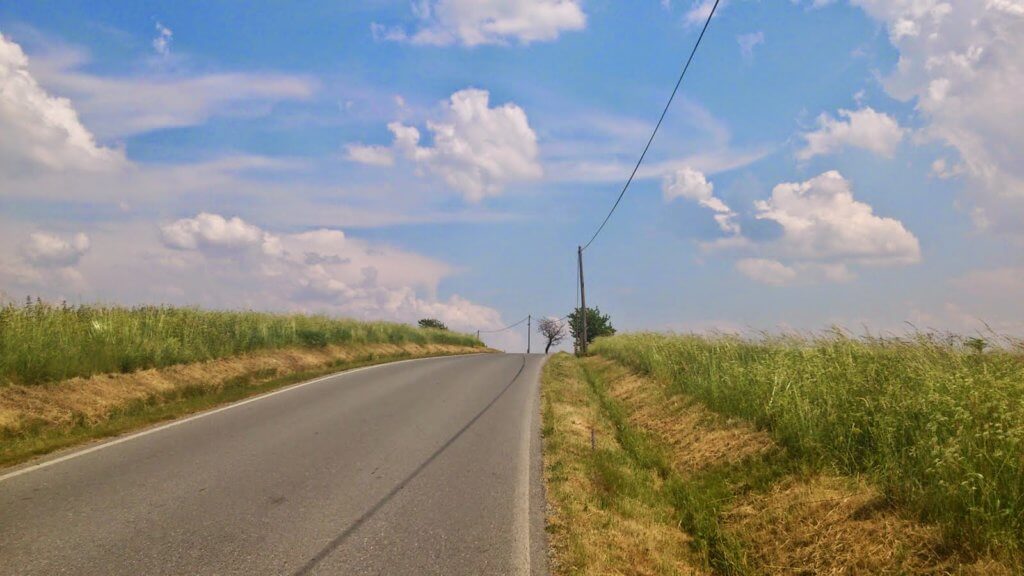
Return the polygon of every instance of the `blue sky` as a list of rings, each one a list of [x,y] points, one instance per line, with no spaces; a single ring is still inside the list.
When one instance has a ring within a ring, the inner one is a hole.
[[[497,328],[526,314],[562,316],[574,306],[575,248],[589,239],[611,205],[645,143],[710,6],[702,1],[496,0],[305,2],[299,10],[281,3],[185,2],[5,2],[0,8],[0,289],[11,300],[28,294],[86,302],[156,302],[319,312],[404,321],[435,315],[462,330]],[[1024,93],[1019,47],[1024,39],[1024,5],[1018,0],[723,1],[642,170],[607,228],[587,252],[588,298],[624,329],[820,329],[835,323],[859,331],[905,330],[906,324],[970,332],[987,323],[1000,332],[1021,333],[1024,228],[1024,103],[1007,95]],[[494,345],[518,347],[523,334],[494,336]]]

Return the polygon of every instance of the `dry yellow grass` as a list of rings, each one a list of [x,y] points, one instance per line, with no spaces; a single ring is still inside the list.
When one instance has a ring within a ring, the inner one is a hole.
[[[766,494],[754,494],[739,500],[725,516],[725,525],[749,543],[749,549],[767,574],[871,575],[884,574],[942,575],[949,574],[1008,576],[1013,572],[993,560],[968,560],[946,547],[939,529],[913,520],[887,504],[878,491],[862,479],[821,475],[810,478],[788,478],[776,485]]]
[[[601,414],[585,383],[580,378],[575,360],[564,354],[552,358],[545,367],[543,392],[545,431],[544,474],[547,491],[549,540],[552,551],[551,572],[555,575],[581,574],[606,575],[690,575],[703,573],[691,559],[688,536],[676,527],[672,508],[663,502],[632,495],[618,494],[613,504],[606,502],[607,491],[614,489],[605,485],[593,467],[595,457],[607,458],[614,462],[617,454],[621,453],[610,424]],[[645,473],[625,468],[618,472],[625,475]],[[591,429],[594,433],[596,449],[591,448]],[[652,478],[641,478],[637,482],[654,482]]]
[[[651,379],[643,377],[611,361],[593,358],[592,364],[599,367],[607,375],[611,394],[627,408],[627,417],[632,425],[654,435],[666,446],[674,468],[684,475],[715,466],[739,462],[747,458],[765,453],[777,447],[768,434],[758,430],[742,420],[725,418],[713,413],[697,401],[680,394],[669,395],[663,387]]]
[[[809,477],[787,476],[766,494],[752,494],[740,499],[724,516],[725,527],[745,542],[757,565],[769,574],[818,574],[822,575],[875,574],[927,574],[1010,575],[1011,571],[991,559],[970,560],[946,545],[938,527],[923,524],[887,504],[879,491],[864,479],[823,475]],[[668,394],[664,386],[609,360],[596,359],[589,362],[603,370],[612,395],[626,407],[630,424],[657,437],[668,448],[674,468],[684,476],[710,467],[731,464],[778,448],[769,435],[738,419],[725,419],[684,394]]]
[[[13,437],[27,430],[58,429],[81,425],[94,426],[103,422],[115,411],[134,402],[145,401],[185,389],[215,391],[230,382],[243,379],[254,386],[280,376],[323,369],[335,364],[379,357],[420,356],[476,352],[482,349],[442,344],[372,344],[283,349],[262,351],[235,357],[121,374],[108,374],[31,386],[14,385],[0,386],[0,435]]]
[[[593,504],[593,494],[600,495],[602,487],[594,484],[585,464],[590,455],[589,428],[596,426],[599,450],[614,447],[615,436],[580,375],[580,365],[599,375],[609,396],[617,403],[630,427],[656,442],[681,482],[700,482],[709,475],[725,474],[725,485],[744,485],[746,478],[728,476],[743,472],[744,464],[771,457],[790,459],[768,434],[742,420],[726,418],[710,411],[701,403],[684,395],[669,393],[664,384],[605,359],[591,358],[582,363],[566,356],[545,373],[544,387],[548,413],[546,425],[555,427],[561,447],[545,449],[549,477],[554,469],[563,481],[549,483],[554,530],[552,534],[556,561],[587,559],[586,570],[562,570],[555,573],[636,573],[667,574],[680,573],[680,565],[694,574],[703,563],[687,545],[691,540],[673,523],[674,513],[636,509],[631,512],[647,515],[639,529]],[[744,488],[730,495],[715,511],[721,532],[739,541],[750,573],[777,575],[948,574],[1008,576],[1017,572],[987,557],[975,558],[947,541],[939,527],[922,523],[886,501],[878,489],[863,477],[786,472],[784,467],[771,483],[754,489]],[[679,534],[647,561],[643,561],[657,535],[666,528]]]

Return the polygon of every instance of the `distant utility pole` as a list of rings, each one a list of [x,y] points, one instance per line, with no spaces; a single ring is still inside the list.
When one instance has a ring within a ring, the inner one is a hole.
[[[530,352],[531,346],[532,321],[532,315],[528,315],[528,337],[527,354],[531,353]]]
[[[582,246],[578,246],[578,260],[580,288],[581,304],[581,308],[580,312],[582,316],[582,337],[579,345],[582,355],[586,357],[588,348],[587,339],[588,330],[587,325],[587,310],[585,296],[585,288],[583,266],[583,250]]]

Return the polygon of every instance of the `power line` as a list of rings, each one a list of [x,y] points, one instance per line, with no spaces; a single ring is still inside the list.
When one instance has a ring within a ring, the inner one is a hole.
[[[481,334],[489,334],[502,332],[518,326],[527,321],[529,317],[529,314],[527,317],[523,317],[520,321],[500,329],[494,330],[479,330],[478,332]]]
[[[695,44],[666,105],[641,155],[620,194],[606,217],[592,237],[581,249],[586,250],[594,241],[603,229],[616,209],[634,178],[650,147],[659,129],[691,63],[718,6],[720,0],[715,1],[699,36]]]

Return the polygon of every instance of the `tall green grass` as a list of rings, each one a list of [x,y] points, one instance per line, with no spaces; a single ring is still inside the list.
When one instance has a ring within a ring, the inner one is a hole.
[[[676,391],[692,395],[720,413],[745,418],[765,428],[795,456],[814,466],[870,474],[893,500],[907,506],[925,520],[940,523],[952,537],[973,549],[1020,556],[1024,549],[1024,357],[1018,344],[985,351],[978,339],[962,339],[923,334],[907,338],[852,338],[838,333],[816,337],[768,337],[753,339],[731,336],[660,335],[647,333],[616,336],[597,340],[591,350],[660,379]]]
[[[125,307],[107,306],[56,306],[38,302],[0,307],[0,383],[33,384],[101,373],[121,372],[228,357],[256,350],[301,346],[318,347],[330,344],[405,343],[483,346],[474,336],[447,331],[422,329],[403,324],[380,322],[363,322],[319,316],[205,310],[162,306]]]

